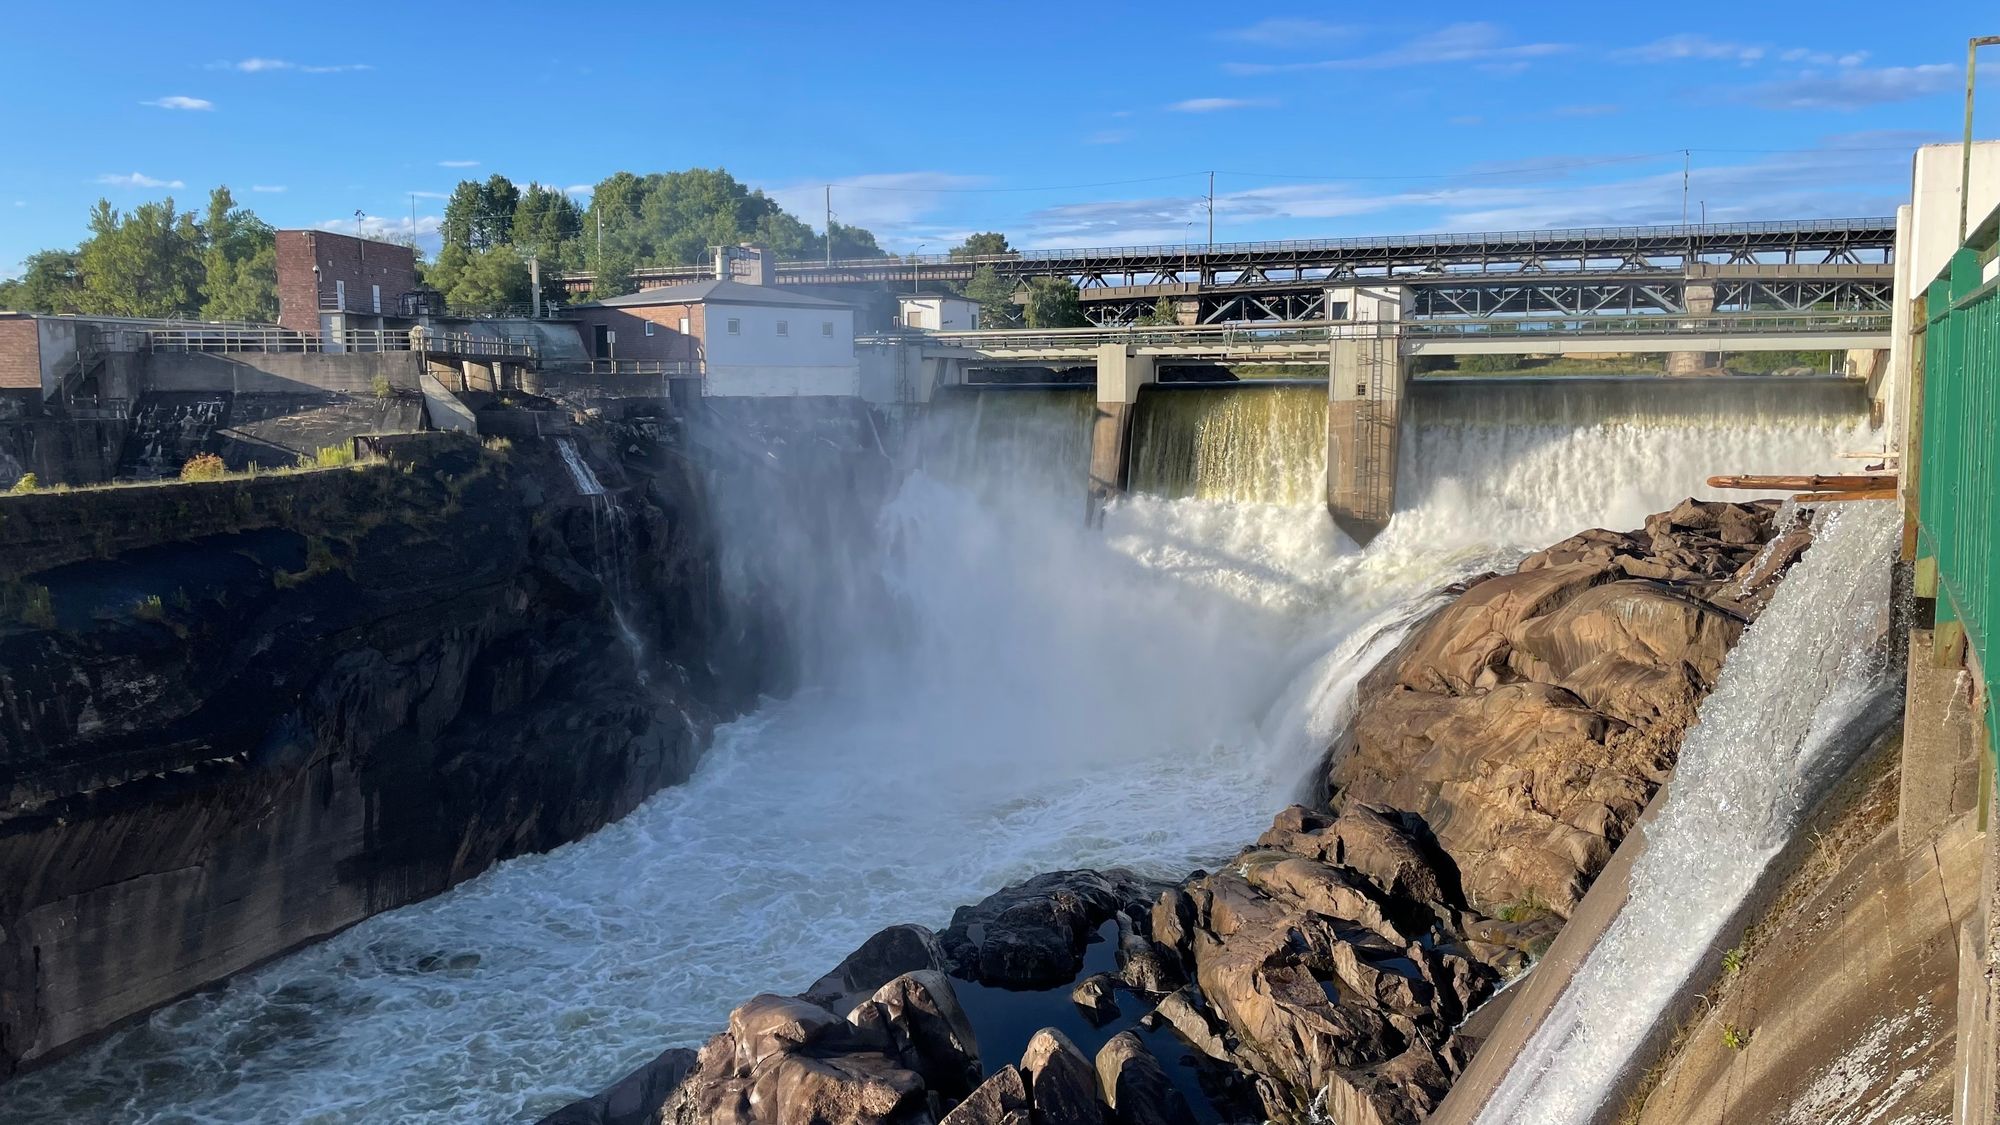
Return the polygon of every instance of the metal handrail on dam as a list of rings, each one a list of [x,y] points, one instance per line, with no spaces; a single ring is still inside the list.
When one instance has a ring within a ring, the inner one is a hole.
[[[1533,318],[1500,322],[1482,318],[1401,321],[1393,330],[1409,351],[1429,351],[1427,344],[1458,342],[1525,351],[1545,350],[1549,341],[1666,342],[1671,346],[1685,346],[1721,338],[1747,350],[1774,340],[1788,346],[1801,338],[1827,338],[1826,347],[1886,346],[1891,317],[1887,313],[1842,312],[1828,313],[1640,317],[1609,320],[1601,317]],[[1135,353],[1184,358],[1236,358],[1275,355],[1302,358],[1325,355],[1334,340],[1370,338],[1388,329],[1372,323],[1293,322],[1228,326],[1171,326],[883,334],[857,338],[862,346],[906,344],[996,358],[1087,358],[1106,345],[1126,347]],[[1881,337],[1880,342],[1855,343],[1853,337]]]
[[[2000,654],[1994,653],[1995,630],[2000,627],[2000,561],[1994,554],[2000,539],[2000,274],[1985,276],[2000,247],[2000,210],[1969,241],[1954,253],[1944,274],[1931,283],[1924,297],[1922,367],[1913,387],[1920,402],[1920,426],[1912,440],[1915,473],[1916,581],[1918,595],[1934,598],[1934,655],[1941,664],[1956,664],[1961,657],[1974,679],[1989,752],[2000,760],[2000,714],[1996,707],[1996,688],[2000,688]]]

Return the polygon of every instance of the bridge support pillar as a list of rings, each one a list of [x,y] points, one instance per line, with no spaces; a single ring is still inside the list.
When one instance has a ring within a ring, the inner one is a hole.
[[[1096,405],[1091,434],[1092,441],[1086,504],[1086,522],[1091,526],[1100,526],[1104,508],[1110,499],[1125,492],[1129,485],[1130,440],[1133,417],[1141,388],[1158,380],[1155,357],[1135,354],[1124,344],[1107,344],[1099,347],[1097,362]]]
[[[1403,378],[1401,324],[1408,306],[1408,290],[1398,287],[1349,287],[1329,291],[1329,303],[1345,303],[1348,321],[1336,325],[1330,350],[1327,437],[1327,507],[1338,529],[1363,546],[1387,526],[1394,509]]]
[[[1716,352],[1671,352],[1667,356],[1666,373],[1671,376],[1692,376],[1713,374],[1722,370],[1723,354]],[[1685,311],[1690,317],[1708,317],[1714,315],[1715,289],[1713,282],[1688,280],[1683,287]]]

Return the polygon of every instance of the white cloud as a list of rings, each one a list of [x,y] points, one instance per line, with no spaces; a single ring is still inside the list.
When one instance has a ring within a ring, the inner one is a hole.
[[[450,198],[449,194],[445,193],[429,191],[415,191],[408,193],[416,198],[435,200],[446,200]]]
[[[1290,223],[1295,237],[1326,237],[1354,227],[1336,220],[1373,215],[1364,229],[1372,231],[1475,231],[1679,222],[1682,203],[1682,173],[1678,155],[1666,159],[1643,157],[1647,169],[1621,175],[1612,167],[1623,160],[1552,156],[1495,165],[1475,165],[1431,184],[1381,190],[1367,181],[1290,183],[1219,192],[1214,200],[1220,241],[1253,226],[1262,238]],[[1907,148],[1928,138],[1925,134],[1830,136],[1813,149],[1757,156],[1738,163],[1704,165],[1699,152],[1689,182],[1692,212],[1705,202],[1709,222],[1889,214],[1907,182]],[[1191,196],[1103,200],[1050,207],[1027,216],[1019,243],[1033,248],[1201,241],[1206,237],[1204,199]]]
[[[479,166],[480,162],[476,160],[442,160],[437,162],[439,167],[459,169],[470,168]]]
[[[565,194],[576,195],[587,195],[594,194],[594,184],[573,184],[562,189]]]
[[[174,110],[199,111],[214,110],[214,104],[209,100],[182,95],[172,95],[141,102],[142,105]]]
[[[273,194],[286,192],[287,188],[285,185],[252,185],[251,191],[258,193]]]
[[[941,208],[949,194],[983,185],[984,178],[936,171],[863,174],[831,182],[834,219],[844,225],[863,227],[875,233],[883,242],[907,250],[922,242],[932,252],[948,247],[947,233],[923,219]],[[827,186],[823,183],[798,183],[765,190],[785,209],[817,229],[823,225]]]
[[[1251,25],[1222,32],[1223,38],[1262,45],[1278,47],[1306,46],[1315,42],[1347,37],[1356,33],[1358,29],[1351,26],[1304,18],[1267,18]]]
[[[1744,99],[1767,108],[1815,110],[1853,110],[1939,94],[1956,88],[1962,72],[1950,63],[1873,69],[1850,65],[1833,71],[1808,71],[1792,78],[1749,87],[1740,93]]]
[[[137,172],[123,174],[108,173],[99,175],[95,182],[104,185],[137,188],[181,188],[185,186],[182,180],[163,180]]]
[[[1309,62],[1277,64],[1229,63],[1222,69],[1233,74],[1250,75],[1319,70],[1382,69],[1456,63],[1507,64],[1519,69],[1533,60],[1567,52],[1573,46],[1556,42],[1514,43],[1500,26],[1487,22],[1459,22],[1373,54]]]
[[[1084,138],[1084,143],[1094,145],[1107,145],[1123,143],[1132,137],[1132,131],[1123,129],[1107,129],[1094,132]]]
[[[414,225],[409,217],[364,216],[358,219],[354,218],[327,220],[312,224],[315,229],[383,240],[394,240],[414,237],[420,239],[435,235],[441,224],[441,216],[425,215],[417,218]]]
[[[1166,107],[1169,111],[1185,113],[1205,113],[1250,108],[1272,107],[1278,103],[1269,99],[1246,99],[1213,97],[1189,99],[1170,104]]]
[[[1867,51],[1855,51],[1838,54],[1804,48],[1792,48],[1783,52],[1778,56],[1781,61],[1792,63],[1803,63],[1812,67],[1857,66],[1865,62],[1869,55]]]
[[[1747,65],[1760,61],[1768,54],[1765,47],[1715,39],[1698,33],[1685,33],[1668,36],[1638,47],[1613,52],[1613,58],[1641,62],[1704,61],[1729,61]]]
[[[27,200],[16,200],[12,203],[14,207],[21,208],[28,206]]]
[[[209,64],[209,70],[229,70],[244,73],[260,73],[280,71],[291,71],[310,74],[327,74],[371,70],[372,65],[358,63],[325,65],[303,64],[284,59],[267,57],[252,57],[234,61],[222,61]]]

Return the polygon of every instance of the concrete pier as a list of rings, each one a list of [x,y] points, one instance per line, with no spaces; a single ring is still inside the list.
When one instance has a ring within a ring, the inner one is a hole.
[[[1327,507],[1337,527],[1359,544],[1366,545],[1387,525],[1394,508],[1403,380],[1400,327],[1408,307],[1408,290],[1397,286],[1335,289],[1327,294],[1328,307],[1345,306],[1351,324],[1331,342],[1327,430]]]
[[[1132,418],[1141,388],[1157,381],[1157,364],[1152,356],[1135,354],[1126,344],[1101,345],[1097,357],[1096,404],[1091,437],[1092,442],[1085,519],[1091,527],[1101,524],[1105,503],[1128,490]]]
[[[1678,351],[1669,353],[1666,364],[1666,373],[1671,376],[1689,376],[1709,374],[1719,370],[1722,364],[1722,352]],[[1714,315],[1715,297],[1714,282],[1689,280],[1684,287],[1683,296],[1686,313],[1691,317],[1708,317]]]

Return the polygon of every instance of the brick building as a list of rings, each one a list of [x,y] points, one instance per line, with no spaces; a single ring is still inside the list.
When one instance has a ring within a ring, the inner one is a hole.
[[[408,321],[400,316],[402,296],[418,288],[414,249],[408,246],[315,230],[281,230],[276,233],[277,285],[280,308],[279,325],[296,331],[330,333],[342,330],[407,326]]]

